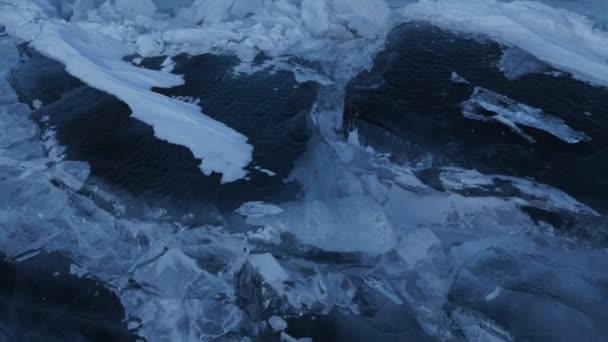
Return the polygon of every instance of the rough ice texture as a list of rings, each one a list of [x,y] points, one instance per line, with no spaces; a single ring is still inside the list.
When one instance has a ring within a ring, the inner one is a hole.
[[[526,139],[531,142],[535,142],[534,138],[524,132],[518,125],[535,128],[546,132],[569,144],[574,144],[584,141],[592,140],[585,133],[575,130],[570,127],[560,118],[545,113],[541,109],[532,107],[513,100],[505,96],[481,87],[476,87],[473,94],[470,99],[462,103],[463,114],[467,119],[486,121],[495,121],[507,126]]]
[[[407,20],[425,20],[444,28],[462,32],[475,33],[487,35],[503,43],[516,46],[559,69],[570,72],[576,77],[599,85],[608,86],[608,33],[599,29],[588,17],[565,10],[553,8],[538,2],[527,1],[500,2],[493,0],[422,0],[405,7],[402,13]]]

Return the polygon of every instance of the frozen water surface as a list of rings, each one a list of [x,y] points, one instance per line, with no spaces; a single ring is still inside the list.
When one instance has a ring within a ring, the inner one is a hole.
[[[608,34],[602,29],[604,2],[457,0],[430,1],[374,0],[134,0],[5,0],[0,2],[0,248],[3,258],[0,303],[0,339],[137,340],[137,335],[151,341],[420,341],[607,340],[608,307],[606,166]]]

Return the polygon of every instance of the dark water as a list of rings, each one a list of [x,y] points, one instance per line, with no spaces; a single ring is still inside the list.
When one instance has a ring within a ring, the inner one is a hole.
[[[487,174],[501,174],[532,178],[537,181],[557,187],[597,210],[604,212],[608,210],[608,125],[608,89],[591,86],[567,76],[555,77],[541,73],[528,75],[511,82],[497,69],[504,48],[495,42],[453,34],[425,24],[409,24],[396,29],[390,36],[385,50],[378,55],[371,72],[364,72],[350,82],[347,93],[345,115],[347,125],[359,128],[365,140],[382,150],[393,153],[396,160],[421,161],[428,153],[434,156],[433,168],[449,165],[478,170]],[[590,136],[593,140],[571,145],[537,129],[523,128],[537,143],[531,143],[499,123],[474,121],[464,118],[459,104],[471,96],[474,86],[481,86],[520,102],[542,109],[547,113],[564,119],[569,126]],[[451,81],[451,72],[457,72],[472,84],[456,84]]]
[[[294,184],[284,185],[283,180],[292,168],[294,161],[304,150],[310,134],[308,114],[316,97],[317,85],[311,81],[299,85],[289,72],[260,72],[250,76],[237,76],[231,71],[238,61],[233,57],[206,55],[193,57],[183,56],[176,58],[177,65],[174,72],[185,75],[186,85],[170,89],[157,89],[157,91],[172,96],[190,96],[201,99],[204,113],[226,124],[247,136],[254,147],[254,161],[251,166],[250,180],[220,185],[218,175],[204,176],[199,169],[200,160],[195,159],[187,148],[156,139],[150,126],[130,117],[130,109],[118,99],[86,86],[66,73],[61,65],[31,51],[31,58],[20,66],[12,75],[12,83],[23,101],[41,100],[46,105],[34,114],[38,119],[46,115],[51,119],[46,125],[56,127],[58,141],[67,147],[66,155],[70,159],[86,161],[90,164],[92,175],[131,194],[141,198],[165,198],[171,202],[190,201],[212,203],[221,208],[229,209],[246,200],[285,199],[295,194],[298,188]],[[273,177],[255,170],[255,166],[271,170],[278,175]]]
[[[47,254],[43,252],[35,257],[19,262],[0,259],[0,341],[136,341],[136,335],[129,331],[124,323],[125,315],[119,299],[101,284],[91,280],[70,275],[70,260],[56,253]]]
[[[369,293],[370,301],[376,301],[379,306],[359,316],[343,313],[338,310],[334,310],[326,316],[305,316],[288,320],[289,325],[287,331],[293,337],[310,337],[316,342],[332,342],[336,341],[361,342],[376,341],[391,342],[412,341],[423,342],[435,340],[428,337],[419,325],[413,312],[407,305],[396,305],[383,298]]]

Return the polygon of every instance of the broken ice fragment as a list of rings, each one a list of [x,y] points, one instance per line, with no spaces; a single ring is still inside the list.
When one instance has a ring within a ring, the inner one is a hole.
[[[279,285],[285,281],[289,280],[290,277],[273,255],[269,253],[263,254],[257,254],[249,256],[249,262],[259,273],[264,279],[268,283],[272,285]]]
[[[41,108],[42,108],[43,104],[42,100],[36,99],[32,101],[32,107],[37,110]]]
[[[541,109],[529,106],[511,99],[506,96],[502,95],[481,87],[476,87],[473,94],[470,99],[462,103],[462,112],[465,117],[472,120],[487,121],[495,121],[509,127],[515,132],[533,144],[536,140],[521,129],[520,125],[530,127],[544,131],[569,144],[574,144],[584,141],[589,141],[592,139],[584,133],[573,129],[566,124],[563,119],[547,114]]]
[[[172,72],[175,66],[175,63],[171,56],[169,56],[165,58],[161,65],[162,69],[161,70],[168,73]]]
[[[262,168],[259,166],[255,166],[254,169],[258,171],[267,175],[267,176],[272,177],[276,176],[276,173],[270,170]]]
[[[281,243],[281,232],[274,227],[266,225],[254,232],[248,232],[247,237],[251,240],[259,241],[267,243],[275,244],[277,245]]]
[[[286,321],[280,317],[276,316],[273,316],[268,319],[269,326],[270,325],[275,332],[282,331],[286,329],[288,325]]]
[[[274,215],[282,213],[283,209],[275,205],[263,202],[255,201],[242,204],[235,212],[245,217],[257,218],[269,215]]]

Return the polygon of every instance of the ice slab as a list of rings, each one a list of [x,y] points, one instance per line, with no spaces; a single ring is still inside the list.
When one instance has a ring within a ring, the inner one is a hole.
[[[523,126],[535,128],[544,131],[569,144],[574,144],[591,140],[591,138],[584,133],[573,129],[567,125],[562,119],[545,113],[542,109],[536,108],[520,103],[505,96],[481,87],[476,87],[473,94],[470,99],[462,103],[463,115],[468,119],[484,121],[495,121],[507,126],[530,142],[535,142],[534,138],[523,131],[519,126]]]

